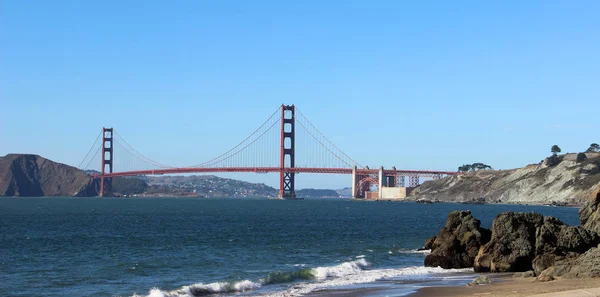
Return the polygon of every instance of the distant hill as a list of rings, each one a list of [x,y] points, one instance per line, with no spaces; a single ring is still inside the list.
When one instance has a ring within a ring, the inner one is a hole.
[[[193,175],[191,176],[147,176],[142,178],[148,183],[148,188],[145,195],[172,196],[191,196],[214,197],[276,197],[279,190],[261,183],[252,183],[233,179],[223,178],[211,175]]]
[[[252,183],[233,179],[223,178],[212,175],[194,175],[192,176],[153,176],[141,177],[148,183],[148,188],[145,195],[165,195],[188,196],[217,197],[276,197],[279,190],[261,183]],[[327,189],[300,189],[296,191],[296,196],[300,198],[336,198],[341,196],[335,190]]]
[[[9,154],[0,158],[0,196],[26,196],[30,197],[37,196],[97,196],[99,183],[95,181],[84,172],[72,166],[54,162],[37,155],[27,154]]]
[[[346,188],[336,190],[336,191],[340,197],[345,198],[351,198],[352,196],[352,188],[348,187],[344,187]]]
[[[139,177],[117,177],[112,179],[112,188],[114,194],[123,195],[132,195],[145,193],[148,189],[148,185],[146,181]]]
[[[296,190],[296,197],[301,198],[338,198],[339,194],[334,190],[328,189],[299,189],[301,190]]]

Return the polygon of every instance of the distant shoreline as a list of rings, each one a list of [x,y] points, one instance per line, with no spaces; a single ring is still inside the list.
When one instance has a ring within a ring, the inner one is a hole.
[[[135,199],[174,198],[197,199],[237,199],[260,200],[287,200],[285,199],[275,199],[267,197],[257,196],[248,197],[232,196],[218,196],[210,197],[196,196],[159,195],[133,195],[131,196],[90,197],[70,196],[0,196],[0,199],[8,199],[49,198],[66,198],[89,199]],[[580,208],[582,204],[551,205],[543,203],[495,203],[497,202],[487,203],[475,204],[452,201],[439,201],[434,204],[463,204],[467,206],[472,205],[502,205],[513,206],[517,205],[526,206],[536,206],[559,207]],[[290,200],[339,200],[363,202],[386,202],[403,203],[420,204],[413,200],[401,200],[383,199],[379,200],[373,199],[357,199],[342,197],[343,198],[333,197],[309,197],[305,198],[299,197],[303,199],[287,199]]]

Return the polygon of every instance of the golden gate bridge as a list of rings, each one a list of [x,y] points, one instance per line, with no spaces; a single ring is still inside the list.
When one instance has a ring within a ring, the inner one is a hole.
[[[281,105],[267,120],[246,138],[226,152],[202,163],[181,167],[165,165],[147,157],[132,146],[113,128],[103,128],[96,140],[78,167],[85,170],[97,168],[90,166],[100,165],[99,173],[92,174],[92,178],[100,180],[99,196],[112,195],[112,177],[173,174],[234,172],[267,173],[279,173],[279,198],[296,198],[295,189],[295,179],[297,173],[330,174],[345,174],[352,175],[352,198],[366,198],[374,186],[381,197],[382,187],[418,187],[421,177],[436,179],[457,173],[446,171],[404,170],[379,168],[373,169],[361,165],[341,150],[315,127],[295,105]]]

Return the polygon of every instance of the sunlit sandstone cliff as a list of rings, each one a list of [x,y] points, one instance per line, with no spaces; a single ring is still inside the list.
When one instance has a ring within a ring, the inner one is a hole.
[[[580,204],[587,198],[600,189],[600,153],[586,153],[587,160],[576,162],[577,154],[567,154],[559,156],[555,159],[548,158],[539,164],[533,164],[521,168],[509,170],[489,170],[465,173],[452,176],[438,180],[426,181],[411,193],[410,199],[422,199],[461,202],[466,202],[481,199],[486,202],[511,203],[559,203]]]

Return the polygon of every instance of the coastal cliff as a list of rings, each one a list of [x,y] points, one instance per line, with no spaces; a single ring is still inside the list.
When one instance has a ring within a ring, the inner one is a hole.
[[[0,196],[20,196],[24,197],[45,196],[96,196],[98,191],[98,182],[94,182],[91,177],[84,172],[74,167],[59,163],[54,162],[37,155],[25,154],[9,154],[0,158]]]
[[[488,203],[558,203],[581,204],[594,193],[600,190],[600,153],[585,153],[587,159],[577,162],[577,154],[567,154],[548,158],[537,164],[528,165],[522,168],[507,170],[486,170],[457,174],[443,179],[427,181],[413,191],[408,199],[422,199],[455,202],[467,202],[481,199]]]

